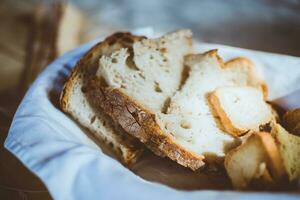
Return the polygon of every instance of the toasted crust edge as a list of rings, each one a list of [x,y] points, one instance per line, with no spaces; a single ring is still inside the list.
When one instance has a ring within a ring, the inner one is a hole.
[[[221,121],[223,128],[224,126],[225,131],[229,133],[234,136],[240,136],[244,134],[247,130],[248,129],[242,129],[235,127],[230,119],[226,113],[223,109],[219,100],[216,94],[216,90],[208,95],[208,99],[213,108]]]

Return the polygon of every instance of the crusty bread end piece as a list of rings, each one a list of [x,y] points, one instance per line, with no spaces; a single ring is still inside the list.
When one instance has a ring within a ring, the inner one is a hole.
[[[117,156],[124,164],[134,163],[143,150],[139,141],[126,133],[120,126],[116,124],[104,113],[100,110],[93,107],[88,100],[85,94],[85,90],[86,84],[90,78],[94,76],[96,72],[98,61],[102,55],[106,55],[111,53],[116,50],[129,46],[135,41],[142,39],[143,37],[134,36],[128,33],[117,33],[105,39],[103,42],[97,44],[81,58],[73,70],[67,81],[61,94],[60,103],[61,109],[72,117],[78,123],[89,130],[94,137],[108,145],[111,146]]]
[[[275,184],[284,177],[284,168],[279,151],[273,138],[270,133],[261,132],[253,134],[241,145],[231,151],[226,155],[224,164],[227,172],[235,189],[247,189],[251,187],[256,187],[252,184],[257,184],[261,185],[268,186]]]
[[[275,124],[272,129],[272,133],[279,148],[280,153],[289,179],[291,181],[293,181],[300,177],[300,137],[289,133],[279,124]]]
[[[209,96],[209,100],[221,121],[225,131],[235,136],[239,136],[249,131],[259,131],[261,127],[275,119],[269,106],[265,101],[261,90],[253,87],[239,86],[233,87],[223,87],[219,88],[213,92]]]

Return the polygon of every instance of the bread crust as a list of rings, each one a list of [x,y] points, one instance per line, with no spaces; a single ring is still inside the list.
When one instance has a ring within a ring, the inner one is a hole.
[[[273,179],[278,181],[282,180],[285,175],[285,170],[280,153],[278,148],[273,137],[272,137],[270,133],[262,132],[260,132],[256,134],[259,138],[262,144],[262,145],[267,153],[268,157],[267,158],[267,164],[269,164],[270,170],[271,176],[272,174]]]
[[[240,136],[244,134],[247,130],[240,129],[235,127],[230,119],[227,115],[225,111],[224,111],[218,98],[215,92],[213,92],[208,95],[208,98],[209,102],[214,106],[212,106],[215,111],[215,113],[217,113],[225,130],[226,131],[234,136]]]
[[[102,86],[100,81],[96,79],[90,81],[87,93],[88,96],[91,101],[102,109],[116,122],[120,124],[125,131],[136,137],[156,154],[162,156],[166,156],[184,166],[196,170],[204,165],[204,156],[198,155],[188,151],[175,141],[172,136],[162,131],[158,124],[157,125],[155,114],[140,105],[130,97],[126,95],[120,90]]]
[[[77,116],[70,113],[69,108],[70,100],[73,88],[78,79],[82,79],[84,86],[87,82],[87,80],[95,75],[98,65],[98,61],[101,56],[105,54],[109,53],[109,48],[115,48],[126,47],[131,44],[128,44],[142,39],[146,37],[140,36],[135,36],[128,33],[123,33],[119,32],[121,33],[116,33],[110,36],[103,41],[98,43],[94,46],[86,53],[82,57],[77,63],[73,69],[71,73],[64,86],[60,96],[60,107],[64,112],[69,114],[75,121],[79,121]],[[120,141],[120,145],[123,148],[115,152],[116,154],[124,164],[129,165],[135,162],[137,158],[141,155],[142,149],[138,143],[134,142]],[[93,136],[97,135],[96,133],[87,126],[85,126]],[[125,149],[125,152],[119,152]],[[102,138],[102,142],[106,142]],[[112,47],[113,44],[116,47]],[[97,139],[101,139],[98,136]]]

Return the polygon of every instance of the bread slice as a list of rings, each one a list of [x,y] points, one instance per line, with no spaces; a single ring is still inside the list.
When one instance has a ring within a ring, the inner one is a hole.
[[[142,102],[145,107],[150,111],[155,112],[162,110],[164,108],[166,99],[173,95],[180,85],[183,69],[183,60],[185,55],[191,52],[191,32],[188,30],[182,30],[176,32],[167,34],[158,39],[147,39],[134,43],[133,49],[124,48],[114,52],[109,56],[103,56],[100,60],[100,66],[97,72],[97,76],[105,79],[107,85],[113,88],[121,88],[126,94],[134,99],[138,102]]]
[[[84,95],[86,84],[89,79],[95,75],[99,60],[101,56],[110,54],[114,51],[126,47],[130,47],[134,41],[140,41],[143,37],[134,36],[128,33],[117,33],[105,39],[103,42],[97,44],[81,58],[73,70],[65,85],[61,95],[60,101],[61,109],[68,114],[81,125],[86,128],[99,140],[103,141],[108,145],[112,146],[113,149],[118,158],[126,164],[134,162],[141,153],[142,149],[139,141],[126,133],[122,128],[111,120],[109,116],[108,116],[99,109],[95,109],[88,101],[85,94]]]
[[[284,168],[279,151],[273,138],[269,133],[263,132],[259,132],[255,134],[252,134],[243,144],[236,148],[231,151],[226,155],[224,164],[228,175],[230,178],[235,189],[244,189],[261,187],[261,186],[265,187],[273,185],[277,185],[275,184],[284,177]]]
[[[234,87],[225,87],[219,88],[210,94],[209,100],[213,108],[220,119],[225,129],[225,131],[235,136],[239,136],[249,131],[259,131],[261,127],[269,123],[275,119],[269,105],[265,102],[264,98],[263,93],[260,89],[252,87],[240,86]]]
[[[135,43],[131,51],[125,48],[101,58],[96,79],[90,82],[87,93],[91,101],[111,116],[113,120],[121,125],[127,132],[136,137],[158,155],[166,156],[182,165],[195,170],[202,166],[204,157],[214,161],[216,157],[224,157],[225,151],[237,144],[236,140],[219,129],[208,105],[206,97],[208,93],[221,86],[248,85],[262,87],[261,81],[255,76],[252,64],[244,58],[239,58],[224,64],[217,55],[215,50],[202,55],[193,55],[188,57],[184,64],[184,56],[191,52],[191,32],[186,30],[176,32],[170,33],[157,39],[147,39]]]
[[[272,133],[278,146],[283,162],[283,164],[287,173],[289,180],[289,181],[293,181],[300,177],[300,137],[289,133],[280,125],[279,124],[275,124],[272,129]]]

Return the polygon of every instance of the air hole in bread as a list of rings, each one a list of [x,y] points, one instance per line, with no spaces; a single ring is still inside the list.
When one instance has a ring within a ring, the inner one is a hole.
[[[126,64],[130,69],[139,70],[135,63],[133,59],[134,57],[134,52],[132,48],[128,48],[128,51],[129,55],[126,60]]]
[[[81,89],[82,93],[86,93],[87,92],[87,88],[86,87],[82,87]]]
[[[112,58],[112,63],[117,63],[119,61],[115,58]]]
[[[155,81],[154,84],[154,88],[156,92],[161,93],[162,93],[162,89],[160,87],[159,83]]]
[[[169,96],[165,101],[161,110],[162,113],[166,114],[169,107],[170,107],[171,99]]]
[[[96,117],[95,115],[91,118],[90,123],[91,124],[95,121]]]
[[[191,129],[191,124],[190,123],[186,121],[182,121],[180,125],[182,128],[187,129]]]
[[[190,68],[189,67],[185,65],[182,71],[180,83],[179,88],[179,91],[185,83],[188,78],[190,72]]]
[[[145,80],[145,77],[143,73],[141,72],[140,71],[139,75],[141,78]]]
[[[167,51],[167,49],[165,48],[161,48],[160,51],[162,53],[166,53]]]

